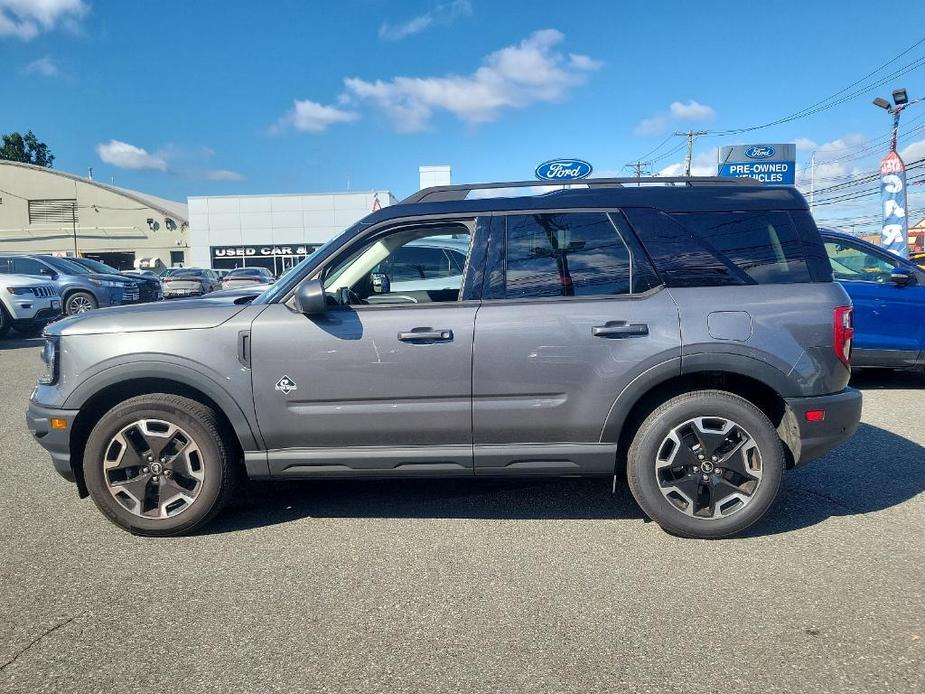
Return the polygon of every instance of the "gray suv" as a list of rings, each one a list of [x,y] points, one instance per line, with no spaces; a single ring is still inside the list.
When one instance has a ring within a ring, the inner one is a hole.
[[[739,533],[765,515],[778,493],[785,470],[820,456],[852,435],[860,421],[861,395],[848,386],[852,330],[850,301],[833,277],[822,242],[802,196],[792,188],[768,188],[739,179],[658,179],[638,187],[636,179],[596,179],[582,187],[520,197],[521,183],[430,188],[366,217],[308,257],[260,296],[198,299],[125,308],[63,320],[47,329],[44,372],[28,405],[28,425],[59,471],[115,523],[139,535],[171,535],[190,531],[219,513],[239,479],[283,479],[578,476],[625,477],[643,512],[672,534],[713,539]],[[388,272],[403,249],[449,238],[464,250],[460,281],[393,292]],[[493,188],[491,197],[474,197],[475,188]]]

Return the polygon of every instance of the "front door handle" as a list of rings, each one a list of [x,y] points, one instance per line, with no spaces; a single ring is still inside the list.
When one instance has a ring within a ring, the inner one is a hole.
[[[454,336],[452,330],[440,329],[435,329],[429,327],[415,328],[406,332],[398,332],[398,341],[417,343],[447,342],[452,341]]]
[[[601,326],[592,326],[592,336],[617,339],[622,338],[647,336],[649,334],[648,325],[644,323],[628,323],[625,321],[609,321]]]

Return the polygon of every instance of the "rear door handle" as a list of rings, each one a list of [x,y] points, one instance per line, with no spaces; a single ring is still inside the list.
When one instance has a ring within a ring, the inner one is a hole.
[[[622,338],[647,336],[649,334],[648,325],[644,323],[628,323],[625,321],[609,321],[601,326],[593,326],[591,331],[593,336],[607,338],[613,338],[617,339]]]
[[[454,336],[452,330],[447,330],[433,329],[429,327],[423,328],[415,328],[410,331],[398,333],[398,341],[417,343],[446,342],[452,341]]]

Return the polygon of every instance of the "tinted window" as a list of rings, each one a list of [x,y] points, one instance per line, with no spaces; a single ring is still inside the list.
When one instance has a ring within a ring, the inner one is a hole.
[[[630,293],[630,253],[610,219],[604,213],[573,213],[566,214],[514,215],[507,217],[505,266],[503,296],[509,298],[568,296],[614,295]]]
[[[898,262],[891,262],[881,255],[873,253],[864,248],[847,243],[831,241],[826,241],[825,247],[831,264],[833,275],[837,280],[852,280],[885,283],[890,281],[891,275]]]
[[[46,256],[43,260],[60,272],[64,274],[74,275],[75,274],[92,274],[90,271],[76,263],[58,257]]]
[[[14,274],[35,275],[35,276],[52,274],[49,269],[37,260],[29,258],[12,258],[12,271]]]
[[[788,213],[783,211],[678,213],[671,215],[649,209],[627,209],[626,213],[667,285],[675,287],[794,283],[808,282],[812,280],[805,258],[804,245]]]
[[[261,269],[253,268],[242,268],[233,270],[227,274],[228,277],[247,276],[258,276],[262,274]]]

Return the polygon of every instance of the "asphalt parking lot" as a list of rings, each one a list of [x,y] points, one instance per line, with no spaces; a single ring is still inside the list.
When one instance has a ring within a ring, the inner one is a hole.
[[[644,521],[624,486],[612,496],[609,481],[579,481],[250,484],[219,520],[195,537],[158,540],[133,537],[113,527],[54,472],[46,454],[31,440],[22,415],[39,366],[39,340],[0,340],[0,692],[688,692],[922,692],[925,680],[925,377],[906,374],[864,374],[855,384],[865,390],[863,425],[854,439],[824,459],[788,475],[777,509],[745,538],[713,542],[676,539]]]

